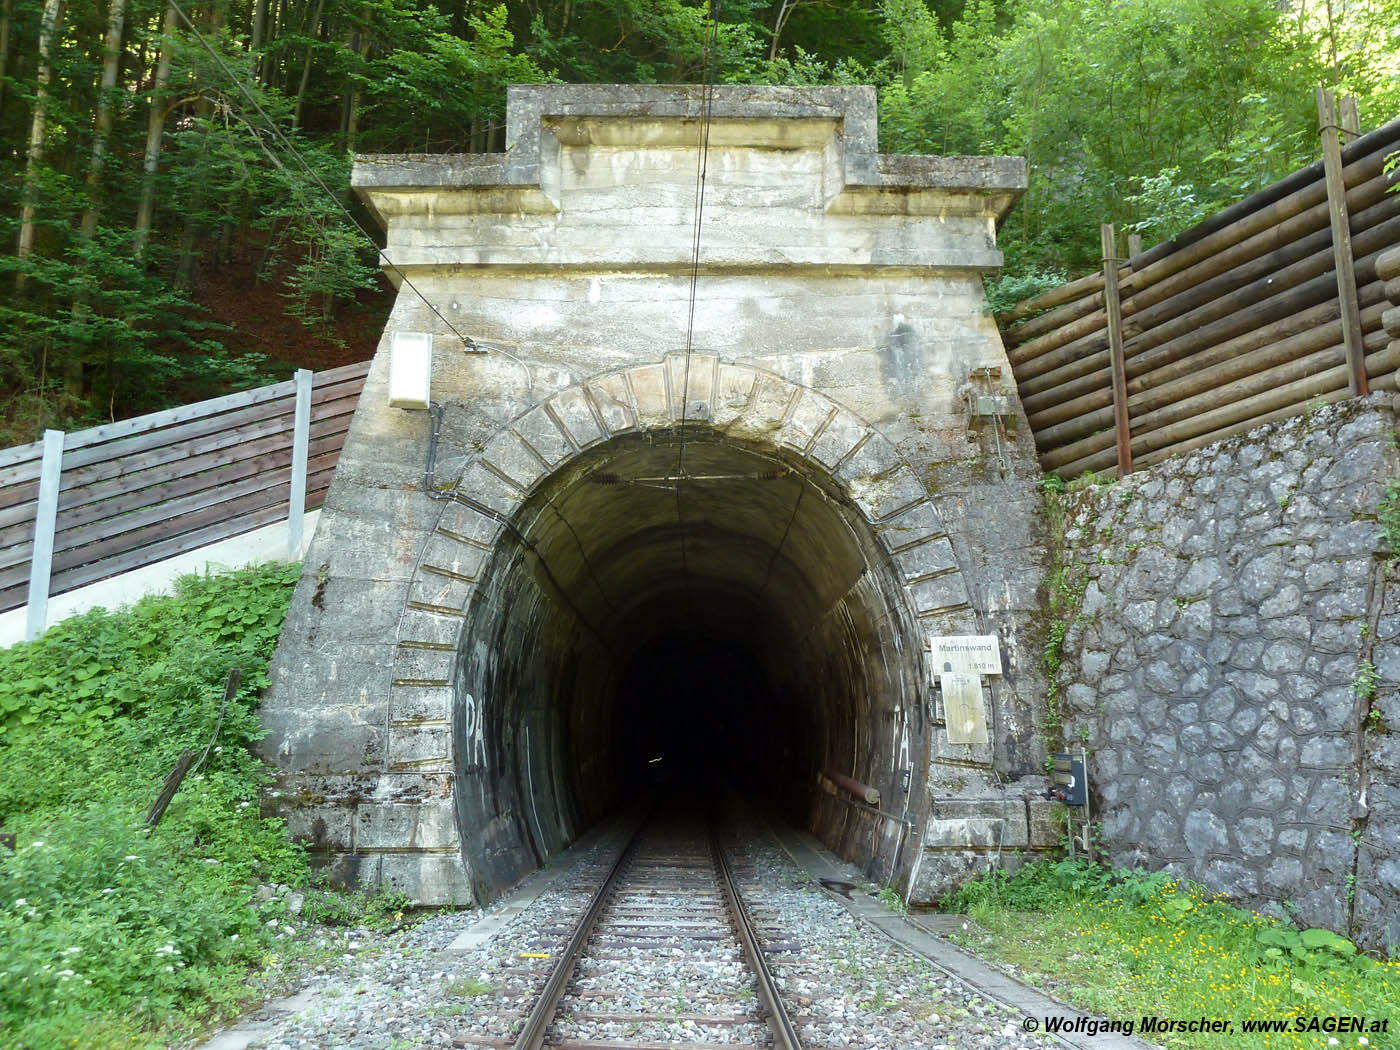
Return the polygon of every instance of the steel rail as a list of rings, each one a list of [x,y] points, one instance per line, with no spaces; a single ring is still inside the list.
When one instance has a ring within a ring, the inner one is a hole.
[[[643,820],[638,826],[580,920],[549,976],[517,1039],[512,1046],[512,1050],[539,1050],[544,1044],[546,1033],[586,945],[620,875],[631,859],[641,839],[642,829],[648,821]]]
[[[751,919],[736,886],[715,825],[710,825],[711,848],[720,877],[720,887],[735,922],[736,930],[746,957],[757,978],[759,998],[768,1015],[767,1020],[774,1037],[776,1050],[802,1050],[800,1039],[783,1003],[779,989],[764,957]]]

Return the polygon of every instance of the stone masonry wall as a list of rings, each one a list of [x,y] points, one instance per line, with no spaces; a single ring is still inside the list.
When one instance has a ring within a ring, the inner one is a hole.
[[[1052,522],[1059,516],[1064,587],[1079,601],[1065,632],[1058,683],[1065,739],[1090,747],[1093,801],[1110,861],[1166,868],[1258,908],[1350,934],[1364,944],[1400,947],[1400,590],[1378,516],[1390,479],[1400,478],[1390,395],[1372,395],[1280,421],[1105,485],[1051,497]]]

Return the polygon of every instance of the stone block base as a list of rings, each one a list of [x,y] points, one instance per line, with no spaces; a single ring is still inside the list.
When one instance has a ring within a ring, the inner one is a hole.
[[[1034,795],[1043,788],[1042,778],[1029,778],[1007,786],[1004,790],[974,797],[932,798],[922,841],[922,853],[912,875],[909,903],[919,905],[933,905],[945,894],[993,869],[1013,871],[1027,860],[1049,855],[1060,849],[1064,823],[1064,805]]]
[[[380,886],[400,892],[422,905],[469,905],[475,900],[470,874],[462,858],[453,799],[453,775],[445,773],[363,775],[283,775],[266,794],[265,805],[285,818],[290,836],[307,847],[314,868],[336,883],[352,887],[372,888]]]

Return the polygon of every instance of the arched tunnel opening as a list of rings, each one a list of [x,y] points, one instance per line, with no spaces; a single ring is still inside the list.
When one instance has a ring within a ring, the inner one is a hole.
[[[739,792],[781,819],[809,828],[838,852],[891,883],[912,858],[903,841],[917,821],[929,743],[920,683],[922,644],[908,602],[877,534],[829,474],[796,453],[734,439],[704,424],[618,437],[573,457],[535,488],[498,539],[469,607],[459,655],[454,728],[458,815],[465,859],[480,897],[494,897],[619,808],[678,785],[692,792]],[[828,771],[878,787],[887,816],[870,813],[834,789]]]

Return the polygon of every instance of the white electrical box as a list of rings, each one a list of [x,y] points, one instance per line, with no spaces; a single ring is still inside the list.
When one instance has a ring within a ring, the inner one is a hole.
[[[432,337],[430,333],[398,332],[393,335],[390,364],[389,399],[391,407],[426,410],[430,407],[430,388]]]

